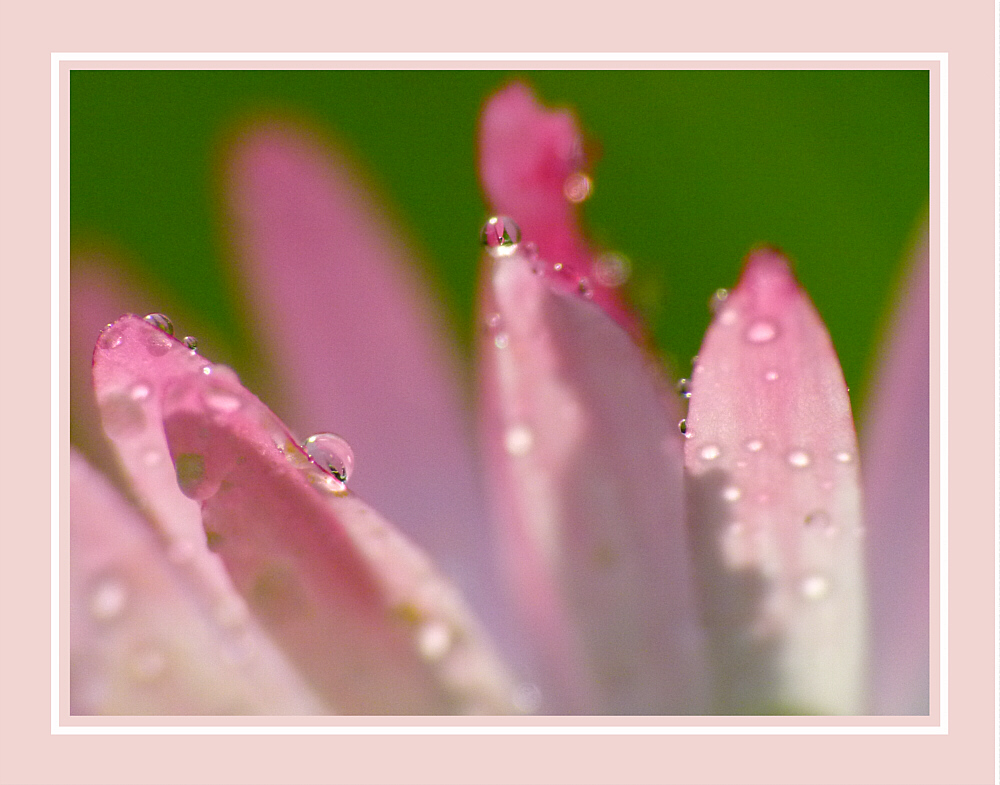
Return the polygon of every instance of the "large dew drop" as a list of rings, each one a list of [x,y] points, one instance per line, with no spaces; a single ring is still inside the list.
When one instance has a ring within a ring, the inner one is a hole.
[[[171,321],[165,314],[159,313],[152,313],[144,316],[145,321],[170,336],[174,336],[174,327]]]
[[[304,444],[304,449],[314,463],[343,483],[347,482],[353,470],[354,464],[354,458],[353,451],[348,442],[338,435],[330,433],[320,433],[309,437]]]
[[[480,232],[480,241],[484,248],[495,258],[509,256],[515,252],[521,237],[520,229],[513,220],[505,216],[495,216],[488,219]]]

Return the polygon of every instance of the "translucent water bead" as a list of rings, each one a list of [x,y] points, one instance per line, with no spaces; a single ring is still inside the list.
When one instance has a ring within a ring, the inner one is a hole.
[[[304,450],[314,463],[343,483],[347,482],[353,470],[354,464],[354,458],[353,451],[348,442],[338,435],[330,433],[320,433],[311,436],[304,442]]]
[[[493,216],[487,220],[480,233],[480,243],[494,258],[512,255],[516,250],[521,237],[520,229],[512,219],[506,216]]]

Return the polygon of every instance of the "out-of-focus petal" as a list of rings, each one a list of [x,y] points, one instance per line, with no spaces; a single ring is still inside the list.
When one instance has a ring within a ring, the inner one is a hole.
[[[688,478],[688,514],[696,568],[717,683],[717,711],[744,713],[861,713],[866,701],[866,605],[857,447],[848,394],[833,346],[822,321],[779,254],[765,250],[750,255],[738,285],[718,311],[704,341],[693,373],[685,455]]]
[[[271,127],[250,132],[236,145],[229,171],[231,208],[235,218],[233,235],[259,340],[273,366],[281,369],[286,385],[274,399],[288,403],[274,407],[301,438],[313,433],[335,431],[352,443],[359,464],[351,486],[435,557],[436,561],[483,609],[495,604],[482,494],[475,471],[471,417],[442,316],[417,276],[414,256],[366,186],[339,152],[298,129]]]
[[[201,596],[185,575],[184,563],[173,563],[144,520],[81,455],[71,453],[70,478],[71,714],[157,714],[288,714],[297,715],[330,713],[271,643],[238,622],[230,606],[213,604],[213,598]]]
[[[582,288],[618,322],[638,336],[638,324],[623,304],[614,286],[604,282],[579,227],[578,206],[590,193],[592,181],[586,170],[587,164],[583,139],[573,115],[567,110],[555,111],[541,107],[527,86],[515,83],[494,95],[484,108],[479,131],[479,169],[487,201],[496,213],[509,216],[517,223],[525,241],[534,244],[545,263],[539,267],[541,274],[551,279],[556,287],[571,291]]]
[[[491,480],[512,583],[535,641],[543,710],[550,713],[690,713],[702,710],[700,642],[683,520],[683,462],[676,406],[648,357],[606,313],[583,295],[558,292],[547,278],[533,273],[530,259],[518,253],[487,262],[481,295],[482,335],[479,358],[482,386],[482,423]]]
[[[872,668],[874,676],[874,710],[881,714],[927,714],[929,710],[929,615],[930,427],[930,316],[928,249],[926,235],[914,257],[913,270],[885,347],[880,355],[872,405],[867,409],[861,434],[872,605]]]
[[[342,713],[505,713],[512,710],[512,686],[456,591],[434,571],[427,559],[336,480],[308,459],[281,422],[239,383],[230,369],[211,365],[141,319],[128,316],[107,329],[99,339],[95,369],[107,426],[109,401],[134,401],[134,381],[124,373],[127,368],[145,378],[159,416],[147,403],[142,415],[149,429],[165,428],[178,484],[200,511],[211,548],[219,555],[250,610],[314,688]],[[132,427],[139,419],[134,406],[114,413]]]

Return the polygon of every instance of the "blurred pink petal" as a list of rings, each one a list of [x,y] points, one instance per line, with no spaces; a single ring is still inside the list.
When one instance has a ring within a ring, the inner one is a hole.
[[[211,365],[162,332],[136,317],[126,317],[107,329],[99,339],[95,365],[106,425],[111,412],[134,433],[140,417],[135,409],[109,409],[108,401],[134,400],[135,383],[122,368],[142,371],[150,391],[144,398],[143,419],[149,430],[158,430],[157,409],[165,427],[176,472],[176,481],[200,511],[211,548],[220,556],[254,617],[263,625],[319,693],[343,713],[506,713],[512,709],[513,688],[454,590],[435,573],[428,560],[334,478],[309,461],[280,421],[241,385],[229,369]]]
[[[400,239],[400,233],[341,154],[302,131],[273,127],[251,132],[237,145],[229,171],[235,241],[261,345],[285,385],[274,399],[288,402],[275,407],[301,438],[315,432],[337,431],[351,442],[359,463],[351,487],[402,527],[484,608],[492,604],[491,558],[480,486],[476,477],[470,416],[441,311],[417,277],[414,254]]]
[[[779,254],[765,249],[750,255],[737,287],[718,310],[703,343],[693,375],[685,452],[688,480],[689,526],[717,684],[716,709],[723,712],[851,714],[863,711],[866,691],[866,626],[862,528],[857,447],[847,390],[833,346],[820,318]]]
[[[71,714],[135,714],[325,714],[330,713],[267,639],[236,621],[232,606],[201,594],[188,578],[183,560],[172,562],[144,520],[84,458],[75,451],[71,454],[70,487],[71,521],[70,536]]]
[[[495,94],[486,105],[480,121],[479,138],[479,169],[487,200],[496,214],[512,217],[521,231],[521,239],[534,244],[545,264],[538,267],[558,287],[570,292],[582,288],[618,322],[638,336],[639,327],[632,315],[624,308],[614,287],[603,284],[595,268],[592,254],[581,232],[578,219],[578,206],[590,193],[592,181],[586,171],[587,163],[582,136],[570,111],[548,110],[540,105],[526,86],[515,83]]]
[[[555,290],[547,279],[532,272],[531,261],[516,253],[485,263],[480,316],[487,326],[479,346],[484,444],[489,448],[488,470],[518,602],[527,615],[541,676],[542,710],[551,713],[690,713],[702,709],[699,638],[683,523],[682,453],[676,406],[649,359],[624,330],[587,298]]]
[[[878,363],[879,373],[872,386],[875,392],[861,431],[867,526],[869,535],[868,556],[872,603],[872,666],[874,677],[874,710],[880,714],[927,714],[929,710],[929,659],[930,403],[930,316],[928,244],[925,234],[915,255],[906,291]]]

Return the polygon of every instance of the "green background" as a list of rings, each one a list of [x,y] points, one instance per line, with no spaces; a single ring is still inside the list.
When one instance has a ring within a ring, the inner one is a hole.
[[[429,273],[465,352],[471,344],[479,229],[487,214],[476,176],[475,129],[481,106],[491,93],[515,77],[531,84],[547,104],[574,108],[585,132],[603,151],[592,170],[596,187],[584,211],[591,236],[632,260],[631,293],[663,356],[685,375],[710,319],[707,301],[714,289],[733,285],[746,251],[763,242],[784,248],[832,333],[856,407],[863,399],[868,364],[893,297],[909,246],[927,212],[929,174],[929,73],[925,71],[658,71],[191,71],[74,71],[70,77],[71,230],[74,255],[101,248],[137,269],[172,301],[198,313],[218,330],[219,354],[232,358],[238,370],[252,364],[248,320],[226,285],[219,169],[222,145],[240,125],[263,113],[300,117],[329,130],[363,163],[430,263]]]

